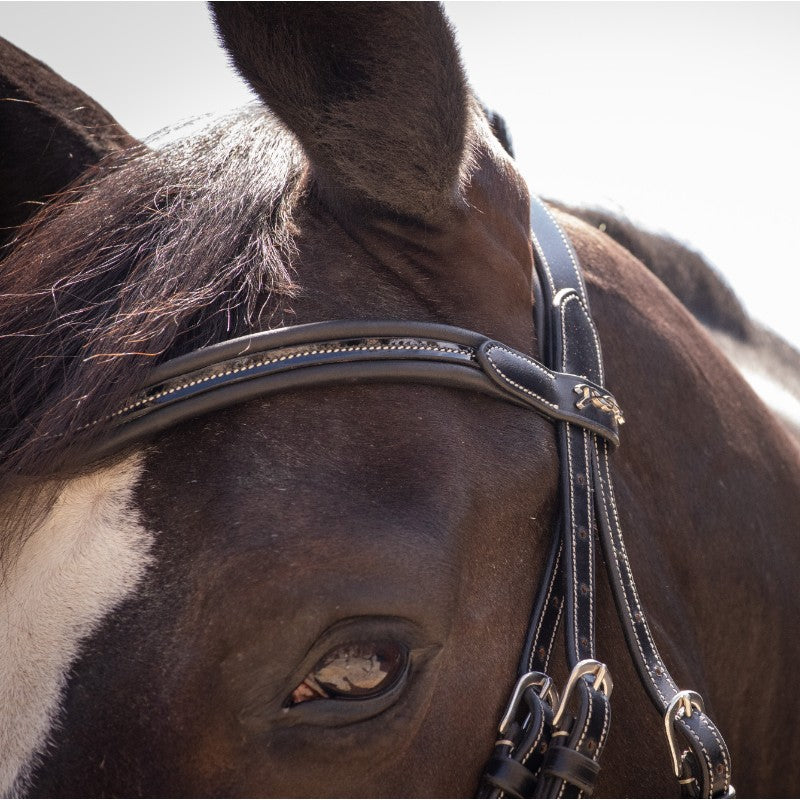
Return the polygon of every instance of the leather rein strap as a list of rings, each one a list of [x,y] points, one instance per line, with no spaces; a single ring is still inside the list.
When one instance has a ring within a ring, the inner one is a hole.
[[[480,791],[483,797],[579,797],[592,791],[609,726],[612,681],[606,666],[595,659],[595,537],[599,538],[629,649],[642,681],[664,721],[675,772],[685,797],[733,797],[729,756],[722,737],[704,711],[701,698],[694,692],[679,691],[658,655],[637,594],[620,529],[608,459],[609,448],[618,445],[622,411],[605,387],[601,352],[577,258],[566,237],[543,203],[532,197],[532,226],[540,295],[535,304],[540,341],[548,348],[540,361],[475,332],[446,325],[405,321],[326,321],[253,334],[197,350],[156,367],[143,391],[109,416],[82,426],[91,443],[78,457],[84,462],[98,459],[199,415],[274,392],[328,385],[374,382],[415,382],[477,391],[537,412],[557,422],[561,467],[561,513],[536,601],[518,675]],[[569,678],[560,698],[546,672],[563,608]]]

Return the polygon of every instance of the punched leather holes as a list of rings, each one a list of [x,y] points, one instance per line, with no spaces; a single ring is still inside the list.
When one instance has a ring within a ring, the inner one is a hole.
[[[405,674],[408,664],[408,649],[397,642],[359,642],[349,644],[333,649],[323,657],[292,692],[285,705],[292,706],[321,699],[359,700],[371,698],[381,694],[394,686]]]

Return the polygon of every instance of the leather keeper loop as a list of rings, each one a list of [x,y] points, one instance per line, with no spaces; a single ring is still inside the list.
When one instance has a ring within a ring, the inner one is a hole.
[[[564,781],[576,787],[585,794],[592,794],[594,782],[599,771],[599,764],[590,758],[581,754],[570,748],[556,745],[550,747],[543,768],[544,773]]]
[[[501,790],[507,795],[517,798],[530,798],[535,796],[537,781],[535,777],[529,770],[516,760],[503,756],[493,756],[488,762],[484,776],[484,781]]]
[[[679,778],[680,794],[681,798],[697,798],[701,797],[700,785],[697,776],[699,770],[695,759],[691,751],[688,750],[683,753],[681,765],[681,774]]]

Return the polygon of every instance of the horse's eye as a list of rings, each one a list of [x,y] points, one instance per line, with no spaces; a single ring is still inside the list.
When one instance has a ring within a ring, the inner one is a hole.
[[[408,663],[408,649],[397,642],[359,642],[336,648],[324,656],[290,695],[288,706],[323,698],[348,699],[363,699],[373,697],[390,689],[405,673]]]

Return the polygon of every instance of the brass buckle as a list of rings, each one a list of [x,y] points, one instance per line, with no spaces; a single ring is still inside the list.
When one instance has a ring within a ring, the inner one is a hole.
[[[613,687],[613,682],[606,665],[593,659],[586,659],[577,663],[573,669],[567,681],[561,701],[553,720],[553,728],[558,728],[566,710],[568,701],[579,679],[589,676],[593,676],[593,685],[595,689],[602,690],[606,697],[610,697]]]
[[[519,711],[519,704],[525,691],[529,688],[534,687],[538,688],[539,697],[549,703],[552,709],[558,704],[558,695],[551,678],[542,672],[532,671],[521,676],[515,686],[505,712],[498,727],[499,735],[504,736]]]

